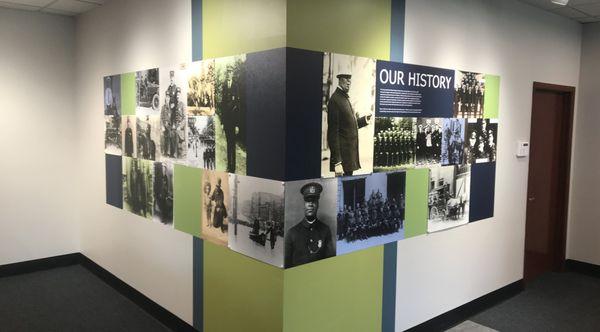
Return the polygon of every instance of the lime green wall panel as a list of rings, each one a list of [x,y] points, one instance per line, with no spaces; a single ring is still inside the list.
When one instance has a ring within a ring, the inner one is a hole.
[[[284,332],[321,332],[342,331],[347,332],[380,331],[381,327],[382,294],[383,286],[383,245],[356,252],[285,270],[284,287]]]
[[[391,0],[329,0],[325,1],[313,0],[288,0],[287,7],[287,46],[318,51],[326,51],[387,60],[390,56],[391,12]]]
[[[497,119],[499,114],[499,104],[500,82],[500,76],[492,75],[485,75],[485,86],[484,109],[484,118],[493,119]]]
[[[203,54],[204,59],[228,56],[276,48],[285,47],[286,31],[286,0],[203,0],[202,8]]]
[[[428,193],[429,171],[428,169],[413,169],[407,171],[406,190],[406,198],[405,225],[405,238],[409,238],[427,233],[428,205]]]
[[[135,73],[127,73],[121,75],[121,105],[122,115],[136,115],[136,103],[135,80]]]
[[[204,332],[239,331],[282,332],[283,320],[282,308],[283,304],[283,282],[284,270],[258,261],[233,251],[226,247],[220,246],[204,241],[204,283],[203,287],[204,295]]]
[[[188,167],[176,164],[174,167],[174,228],[183,232],[199,237],[201,232],[202,184],[202,169]]]

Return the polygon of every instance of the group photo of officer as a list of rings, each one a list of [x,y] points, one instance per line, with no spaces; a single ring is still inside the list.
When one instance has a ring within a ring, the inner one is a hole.
[[[442,136],[441,130],[442,130],[440,121],[438,119],[418,118],[416,126],[416,165],[423,165],[436,164],[440,163]]]
[[[415,135],[414,120],[411,118],[376,118],[375,125],[374,150],[374,168],[377,170],[398,168],[404,166],[410,165],[414,163],[415,142]]]
[[[496,152],[497,148],[496,144],[497,134],[497,123],[490,123],[489,119],[478,119],[476,123],[469,123],[467,130],[467,136],[465,148],[465,163],[470,164],[474,163],[478,160],[488,162],[492,162],[496,160]]]
[[[454,102],[454,111],[455,117],[466,118],[480,118],[483,116],[484,96],[484,83],[477,77],[483,75],[470,72],[460,72],[462,77],[456,83]]]
[[[150,116],[146,116],[145,118],[138,117],[136,123],[137,147],[137,157],[142,159],[151,160],[157,160],[156,155],[156,142],[153,138],[152,130],[152,126]]]
[[[464,155],[464,145],[465,123],[464,119],[445,119],[443,127],[442,156],[441,161],[443,165],[449,165],[462,164]]]
[[[169,85],[165,91],[165,100],[160,114],[160,118],[162,130],[160,144],[162,156],[170,158],[180,159],[185,157],[186,148],[185,143],[185,128],[186,124],[185,117],[185,110],[181,88],[174,83],[174,71],[170,71],[170,81]]]
[[[150,218],[153,213],[153,203],[152,162],[133,158],[123,160],[126,164],[125,170],[126,170],[123,181],[124,181],[124,196],[125,208],[131,212],[146,218]]]
[[[154,165],[154,211],[153,216],[154,220],[166,225],[173,225],[173,165],[169,163],[155,162]]]

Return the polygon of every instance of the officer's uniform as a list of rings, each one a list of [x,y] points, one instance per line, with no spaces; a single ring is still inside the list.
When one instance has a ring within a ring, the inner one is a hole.
[[[335,252],[334,245],[332,241],[332,234],[329,226],[322,222],[317,218],[311,223],[304,217],[300,222],[291,228],[287,233],[285,239],[285,267],[288,268],[312,262],[334,256]],[[318,200],[322,191],[322,186],[317,183],[310,183],[305,185],[300,189],[305,201]]]

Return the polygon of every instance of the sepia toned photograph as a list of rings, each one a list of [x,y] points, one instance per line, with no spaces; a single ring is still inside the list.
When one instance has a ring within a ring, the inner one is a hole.
[[[229,218],[229,247],[233,250],[269,264],[279,267],[284,267],[284,182],[233,174],[230,177],[230,187],[232,198],[231,214]]]
[[[120,115],[114,115],[112,116],[105,116],[105,153],[115,155],[122,155],[122,149],[121,126],[122,124]]]
[[[418,167],[425,167],[439,165],[441,161],[442,129],[442,119],[438,118],[417,118],[416,123],[416,156],[415,165]]]
[[[215,115],[215,59],[210,59],[208,60],[198,61],[191,64],[188,69],[187,111],[189,116],[196,116]]]
[[[173,164],[168,162],[154,162],[153,192],[154,196],[153,220],[168,226],[173,226],[173,203],[174,205],[173,196]]]
[[[375,121],[374,152],[374,172],[381,172],[414,167],[415,161],[416,118],[382,117],[377,117]]]
[[[348,176],[362,174],[367,174],[373,172],[373,146],[375,103],[375,81],[376,63],[374,59],[330,53],[324,53],[323,80],[322,157],[322,177]]]
[[[398,241],[404,238],[405,200],[406,172],[400,171],[387,173],[376,173],[366,176],[344,177],[339,179],[341,188],[338,192],[337,231],[337,255],[343,254],[387,243]]]
[[[336,256],[336,242],[337,222],[336,218],[337,202],[337,179],[312,179],[285,183],[285,253],[284,266],[289,268]]]
[[[109,116],[121,116],[121,88],[120,75],[114,75],[112,76],[108,76],[103,78],[104,91],[104,115]]]
[[[442,144],[441,165],[456,165],[463,164],[464,160],[465,139],[465,119],[455,118],[443,119],[442,140]]]
[[[153,215],[154,200],[153,189],[153,175],[154,167],[153,162],[134,158],[125,157],[123,160],[123,208],[128,211],[148,219],[152,219]]]
[[[136,116],[158,115],[159,111],[160,102],[159,79],[159,71],[158,67],[153,69],[145,70],[136,72],[135,82],[136,84]]]
[[[224,172],[206,170],[203,171],[202,186],[202,202],[203,206],[202,213],[202,238],[220,245],[227,246],[228,240],[228,235],[229,221],[231,209],[231,197],[229,187],[229,175]]]
[[[434,232],[462,225],[468,223],[469,217],[470,185],[470,165],[452,165],[448,166],[434,167],[430,169],[428,203],[428,232]]]
[[[136,157],[137,153],[137,149],[136,145],[137,137],[136,133],[137,125],[137,120],[136,116],[123,116],[121,120],[122,124],[121,125],[122,151],[122,155],[125,157]]]
[[[215,125],[216,153],[216,169],[232,173],[246,175],[246,158],[247,154],[246,139],[246,106],[245,93],[246,89],[245,76],[245,55],[230,57],[215,59],[215,95],[216,105],[214,121]]]
[[[214,121],[212,116],[189,116],[187,119],[188,123],[187,128],[187,166],[213,170],[215,169],[215,140]]]
[[[461,118],[483,118],[484,108],[485,86],[485,75],[480,73],[466,72],[457,70],[455,73],[455,91],[453,108],[454,106],[454,117]]]
[[[187,148],[186,141],[186,124],[185,103],[183,91],[183,87],[187,84],[185,81],[185,71],[181,70],[163,70],[161,73],[161,81],[166,83],[160,84],[163,89],[164,99],[160,111],[160,152],[163,159],[175,161],[185,161]]]
[[[151,116],[136,116],[136,144],[137,158],[149,160],[160,160],[161,150],[159,145],[160,141],[160,117],[156,115]]]

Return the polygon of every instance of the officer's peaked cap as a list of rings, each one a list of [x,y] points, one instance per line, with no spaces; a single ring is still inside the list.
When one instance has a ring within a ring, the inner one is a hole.
[[[322,185],[318,183],[314,182],[313,182],[306,184],[301,188],[300,192],[301,192],[303,196],[305,201],[307,201],[318,200],[323,189]]]

